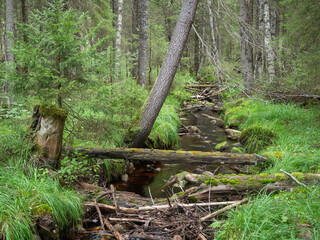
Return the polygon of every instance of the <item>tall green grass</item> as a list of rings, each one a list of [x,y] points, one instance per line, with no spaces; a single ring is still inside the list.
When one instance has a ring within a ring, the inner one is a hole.
[[[245,205],[231,211],[228,215],[228,219],[226,222],[222,221],[219,223],[222,225],[216,233],[216,239],[220,240],[224,239],[251,240],[295,239],[313,239],[315,240],[320,238],[320,187],[316,186],[309,191],[304,188],[297,188],[290,192],[286,192],[273,196],[262,193],[258,196],[252,199]],[[215,225],[220,225],[216,223]]]
[[[320,114],[318,107],[310,107],[306,108],[298,106],[294,104],[276,104],[266,101],[238,100],[225,103],[226,113],[226,124],[231,125],[237,123],[240,129],[245,131],[253,126],[268,129],[277,136],[272,139],[272,143],[257,149],[257,153],[266,154],[270,156],[275,164],[266,171],[270,172],[279,172],[280,168],[288,169],[288,171],[319,172],[320,166],[320,130],[319,126]],[[250,151],[250,145],[255,141],[252,139],[247,143],[247,147]],[[257,138],[258,134],[253,134],[251,138]]]

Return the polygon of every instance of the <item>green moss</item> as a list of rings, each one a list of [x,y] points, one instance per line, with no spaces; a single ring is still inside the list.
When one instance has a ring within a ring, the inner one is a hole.
[[[258,174],[258,176],[265,177],[266,177],[270,174],[266,173],[260,173],[262,174]]]
[[[39,111],[42,116],[53,117],[51,118],[64,120],[66,119],[68,114],[67,110],[57,107],[53,105],[42,105],[41,107],[40,105]]]
[[[205,184],[208,185],[214,186],[218,186],[218,181],[216,179],[212,178],[211,178],[207,180],[206,180]]]
[[[276,173],[275,176],[278,180],[285,180],[286,179],[286,175],[282,173]]]
[[[45,204],[39,204],[41,205],[37,205],[33,207],[32,207],[31,211],[32,215],[37,216],[42,216],[51,215],[53,214],[53,210],[52,209],[49,205]]]
[[[193,201],[191,202],[196,202],[197,200],[198,199],[194,196],[188,196],[188,200]]]
[[[224,184],[238,184],[239,182],[239,180],[235,179],[222,178],[221,180],[220,178],[220,182]]]
[[[299,172],[293,172],[291,175],[297,179],[297,180],[302,181],[304,180],[304,174]]]
[[[260,182],[264,184],[277,182],[279,180],[273,179],[269,179],[265,178],[267,179],[263,179],[257,180]]]

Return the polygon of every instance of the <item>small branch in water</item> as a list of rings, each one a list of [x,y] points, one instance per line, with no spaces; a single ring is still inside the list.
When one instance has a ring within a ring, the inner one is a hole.
[[[151,192],[149,185],[148,188],[149,193],[152,203],[153,205],[154,203],[154,202]]]

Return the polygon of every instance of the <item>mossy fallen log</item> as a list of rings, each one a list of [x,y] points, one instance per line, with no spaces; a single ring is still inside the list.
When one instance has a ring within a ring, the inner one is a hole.
[[[253,165],[264,162],[266,158],[262,156],[254,154],[241,154],[235,153],[213,152],[189,151],[160,150],[151,149],[133,148],[99,148],[81,147],[76,148],[66,148],[65,151],[68,154],[79,154],[86,157],[91,158],[108,158],[115,159],[119,158],[134,161],[156,161],[169,163],[208,164],[232,164],[249,165]]]
[[[299,185],[298,183],[283,173],[271,174],[264,174],[252,175],[219,175],[213,176],[194,174],[190,174],[193,178],[198,180],[197,184],[201,184],[200,186],[191,188],[187,190],[181,195],[178,197],[187,197],[198,200],[207,200],[209,195],[212,200],[222,200],[219,198],[227,198],[230,200],[234,200],[236,195],[237,196],[241,197],[247,194],[257,193],[263,190],[269,193],[274,191],[283,190],[288,190]],[[304,173],[292,173],[292,176],[301,182],[307,184],[320,184],[320,174]]]

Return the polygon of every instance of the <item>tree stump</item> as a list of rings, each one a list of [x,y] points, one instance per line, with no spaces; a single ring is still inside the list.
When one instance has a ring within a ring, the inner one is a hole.
[[[60,166],[60,157],[62,149],[62,141],[64,126],[67,115],[67,111],[58,107],[49,105],[44,105],[40,106],[36,105],[33,110],[32,120],[30,128],[34,133],[34,140],[37,146],[39,157],[40,164],[44,164],[50,167],[55,169]]]

